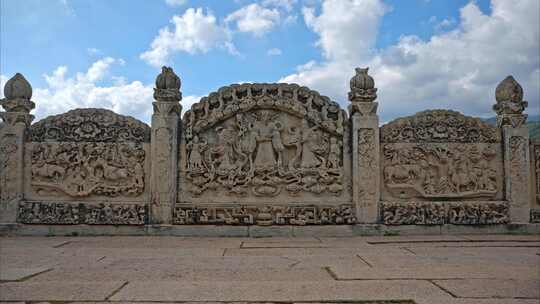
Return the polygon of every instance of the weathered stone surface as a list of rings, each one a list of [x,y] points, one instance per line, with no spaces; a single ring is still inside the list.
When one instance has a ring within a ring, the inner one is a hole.
[[[199,206],[185,206],[177,204],[175,208],[174,220],[174,224],[217,224],[240,225],[257,225],[261,226],[280,225],[305,225],[354,224],[356,219],[353,213],[354,208],[350,205],[328,206],[311,206],[307,205],[303,206],[286,205],[280,206],[239,206],[221,207]]]
[[[82,203],[54,202],[24,202],[19,205],[18,218],[18,222],[29,224],[91,224],[134,225],[142,225],[147,223],[147,209],[145,205],[136,204],[114,203],[86,204]]]
[[[293,84],[274,84],[256,83],[224,86],[191,106],[181,119],[181,80],[170,67],[164,67],[156,78],[151,127],[133,118],[102,109],[77,109],[46,118],[32,125],[32,88],[22,75],[17,74],[6,83],[0,132],[0,220],[2,233],[35,234],[127,234],[239,236],[350,236],[359,234],[478,233],[536,233],[540,227],[534,223],[539,221],[540,199],[539,169],[540,143],[530,142],[523,124],[526,120],[522,88],[511,75],[500,83],[495,91],[498,127],[491,126],[480,119],[449,110],[429,110],[396,119],[379,128],[377,88],[367,68],[358,68],[350,81],[349,114],[339,104],[313,90]],[[36,226],[13,225],[16,221]]]
[[[345,181],[347,177],[344,143],[346,131],[346,115],[339,105],[328,98],[306,88],[287,84],[242,84],[221,88],[196,104],[184,115],[183,124],[185,143],[181,148],[182,158],[180,165],[180,190],[182,201],[195,202],[222,202],[229,197],[240,202],[265,202],[283,199],[293,202],[307,200],[327,200],[347,199],[347,189]]]

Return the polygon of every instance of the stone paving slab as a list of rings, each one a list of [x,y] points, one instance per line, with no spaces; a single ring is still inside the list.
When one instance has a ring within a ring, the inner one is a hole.
[[[404,264],[398,267],[386,267],[388,266],[367,268],[364,266],[349,266],[345,267],[338,265],[328,267],[336,279],[343,280],[389,279],[423,279],[427,280],[440,279],[471,278],[487,279],[492,278],[523,278],[534,279],[539,277],[538,269],[530,266],[516,267],[509,267],[494,265],[489,267],[472,265],[466,266],[455,265],[449,266],[439,266],[431,265],[432,266],[419,265],[411,266]]]
[[[533,288],[540,285],[540,248],[521,245],[537,245],[537,236],[451,236],[341,237],[263,238],[130,237],[54,237],[50,238],[0,237],[0,273],[20,281],[12,282],[0,281],[0,301],[30,301],[56,304],[62,302],[135,303],[149,302],[154,303],[201,301],[220,301],[225,304],[247,301],[251,304],[258,301],[279,303],[275,301],[336,303],[340,301],[350,301],[368,304],[382,304],[361,300],[414,300],[416,304],[538,304],[540,300]],[[36,269],[50,269],[46,272],[35,273]],[[20,276],[12,275],[19,270]]]
[[[87,268],[83,271],[78,271],[75,269],[55,269],[37,277],[32,281],[91,281],[108,280],[112,281],[119,280],[139,280],[137,281],[150,280],[164,281],[171,280],[188,282],[201,281],[257,281],[261,282],[270,281],[300,281],[309,278],[310,281],[331,281],[335,279],[323,268],[301,268],[297,267],[283,268],[248,268],[226,269],[200,269],[194,268],[184,265],[171,264],[164,267],[157,267],[153,264],[148,264],[144,265],[138,264],[128,268],[120,268],[115,266],[105,265],[99,267]]]
[[[0,269],[0,281],[15,281],[20,280],[51,270],[52,268],[45,267],[41,267],[29,268],[27,267],[23,268],[13,267],[9,265],[4,265]]]
[[[362,248],[289,248],[251,248],[229,249],[225,252],[225,256],[318,256],[316,255],[325,256],[355,256],[361,252],[365,252],[373,254],[400,255],[408,255],[409,253],[398,248],[387,248],[366,247]]]
[[[307,281],[299,282],[266,282],[262,284],[255,282],[179,282],[171,281],[131,282],[110,299],[117,301],[242,301],[343,301],[366,300],[395,300],[419,298],[449,298],[449,295],[429,282],[423,281],[393,281],[314,282]]]
[[[499,279],[464,279],[442,280],[435,280],[434,282],[457,297],[478,298],[522,298],[537,299],[540,303],[540,277],[535,280]]]
[[[0,301],[81,301],[85,300],[92,301],[106,300],[107,297],[113,294],[116,290],[120,289],[125,282],[121,281],[107,281],[93,282],[85,281],[81,282],[63,281],[49,281],[47,282],[13,282],[0,284]]]

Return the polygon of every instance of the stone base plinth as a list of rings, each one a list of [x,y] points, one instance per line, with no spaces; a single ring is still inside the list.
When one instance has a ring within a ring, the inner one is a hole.
[[[0,236],[111,236],[115,235],[152,236],[215,237],[340,237],[363,236],[430,235],[475,234],[519,234],[540,235],[540,223],[509,224],[493,225],[454,225],[450,224],[440,225],[405,225],[395,226],[379,224],[340,225],[324,226],[292,226],[288,225],[278,226],[237,226],[215,225],[148,225],[140,226],[118,225],[33,225],[0,223]]]

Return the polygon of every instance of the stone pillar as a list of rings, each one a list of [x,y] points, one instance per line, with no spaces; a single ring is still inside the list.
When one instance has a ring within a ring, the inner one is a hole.
[[[183,98],[180,91],[181,83],[180,78],[173,72],[172,68],[167,67],[163,67],[161,72],[156,79],[156,87],[154,90],[154,97],[155,101],[153,105],[154,112],[152,116],[151,153],[151,192],[152,194],[150,216],[150,223],[155,224],[172,224],[172,217],[174,205],[177,199],[178,152],[178,146],[181,106],[179,102]]]
[[[30,100],[32,95],[32,89],[30,85],[23,75],[18,73],[6,82],[4,89],[4,99],[0,100],[0,105],[4,108],[5,112],[0,112],[0,116],[4,122],[0,126],[0,223],[15,223],[17,212],[19,202],[23,199],[24,189],[24,156],[25,140],[28,128],[35,117],[29,113],[36,105]]]
[[[351,79],[350,84],[349,100],[351,103],[349,106],[349,112],[351,116],[353,153],[352,162],[353,186],[353,202],[355,206],[357,219],[358,223],[376,223],[378,220],[378,206],[380,199],[380,154],[379,131],[379,119],[377,114],[376,114],[378,103],[373,101],[377,98],[375,85],[372,77],[368,75],[368,68],[362,69],[357,67],[355,76]]]
[[[523,99],[523,90],[519,83],[511,76],[507,76],[496,88],[496,103],[493,108],[497,115],[497,126],[502,129],[502,133],[504,146],[504,160],[505,198],[509,201],[511,222],[528,222],[530,215],[530,195],[531,197],[530,176],[529,134],[525,123],[528,115],[522,113],[528,104]]]

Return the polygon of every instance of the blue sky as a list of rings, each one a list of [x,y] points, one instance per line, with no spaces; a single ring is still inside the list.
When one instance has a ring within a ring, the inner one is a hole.
[[[369,66],[379,88],[380,115],[383,121],[429,108],[451,107],[471,115],[490,116],[494,87],[508,74],[513,74],[523,86],[530,103],[529,113],[538,113],[540,89],[540,9],[538,0],[448,0],[324,0],[199,1],[191,0],[1,0],[0,73],[3,82],[17,72],[23,73],[33,86],[37,119],[75,107],[105,107],[149,121],[151,110],[151,88],[162,64],[171,65],[183,81],[184,107],[222,86],[239,82],[298,82],[317,90],[346,106],[347,83],[356,66]]]

